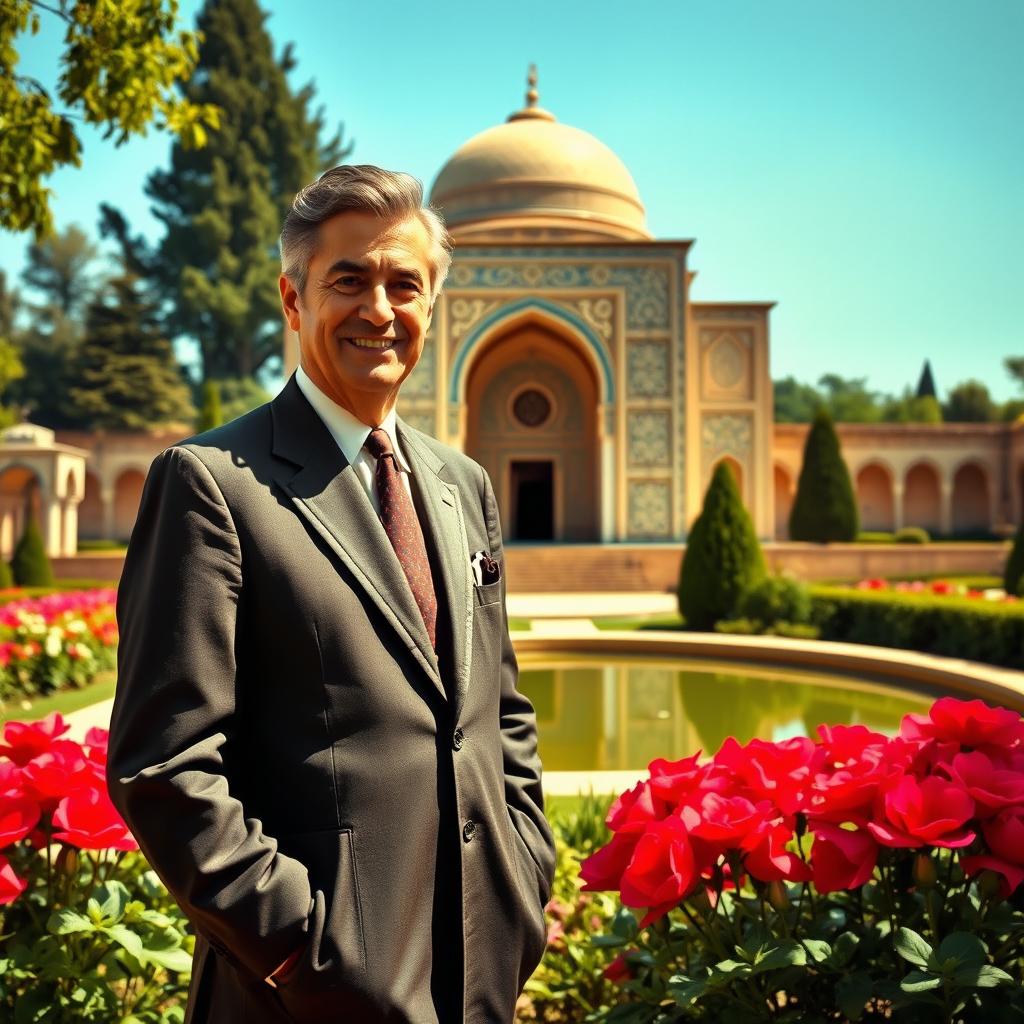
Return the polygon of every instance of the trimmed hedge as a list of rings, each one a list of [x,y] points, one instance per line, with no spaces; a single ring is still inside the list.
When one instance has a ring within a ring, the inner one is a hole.
[[[820,628],[822,639],[877,645],[967,659],[1014,669],[1024,669],[1024,603],[1007,603],[947,596],[935,596],[818,586],[811,588],[814,623]]]
[[[44,541],[38,525],[31,515],[27,520],[24,532],[15,548],[11,562],[11,568],[15,583],[20,586],[33,587],[51,587],[54,583],[53,571],[45,549]]]
[[[1022,576],[1024,576],[1024,524],[1018,530],[1014,538],[1012,547],[1005,564],[1003,585],[1007,593],[1018,595]]]

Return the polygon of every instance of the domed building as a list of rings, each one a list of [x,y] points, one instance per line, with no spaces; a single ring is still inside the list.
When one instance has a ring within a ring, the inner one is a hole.
[[[525,107],[464,143],[437,174],[429,199],[442,213],[456,243],[454,265],[437,307],[422,361],[402,389],[401,413],[409,422],[472,454],[491,475],[509,539],[596,542],[681,539],[699,510],[704,486],[717,460],[730,458],[762,536],[772,534],[771,460],[771,388],[767,360],[769,303],[691,303],[688,240],[653,240],[639,190],[624,163],[601,141],[540,108],[533,73]]]

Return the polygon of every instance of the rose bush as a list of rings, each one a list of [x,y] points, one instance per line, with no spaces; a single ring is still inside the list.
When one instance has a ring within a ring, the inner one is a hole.
[[[584,890],[618,891],[624,912],[598,944],[621,951],[604,976],[618,985],[619,995],[590,1019],[655,1023],[699,1018],[717,1022],[883,1020],[914,1022],[1024,1020],[1024,723],[1018,713],[973,701],[941,698],[927,716],[907,715],[897,736],[887,737],[860,725],[820,727],[818,740],[725,742],[713,758],[653,761],[645,778],[613,804],[606,819],[612,838],[581,865]]]
[[[24,1024],[65,1024],[73,1021],[169,1024],[183,1020],[193,940],[178,909],[147,864],[107,794],[105,782],[107,731],[93,728],[81,743],[66,739],[67,725],[58,713],[38,722],[7,722],[0,745],[0,1020]]]
[[[85,591],[72,591],[16,600],[0,607],[0,703],[43,695],[65,687],[82,687],[93,681],[99,673],[114,668],[118,635],[114,609],[116,592],[110,588]]]

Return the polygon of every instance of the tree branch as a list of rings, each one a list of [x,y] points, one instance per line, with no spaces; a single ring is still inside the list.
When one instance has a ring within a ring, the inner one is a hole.
[[[55,8],[44,3],[39,0],[29,0],[31,6],[35,7],[53,14],[61,18],[70,24],[73,20],[69,14],[64,10],[60,8]]]

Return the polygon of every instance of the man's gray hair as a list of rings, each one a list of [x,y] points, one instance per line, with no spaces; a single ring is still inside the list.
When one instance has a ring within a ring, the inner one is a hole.
[[[426,228],[430,242],[431,302],[439,295],[451,263],[452,241],[438,212],[429,206],[424,206],[422,183],[407,173],[390,171],[371,165],[340,165],[330,169],[298,192],[286,217],[280,239],[282,273],[289,278],[301,293],[305,287],[309,265],[317,245],[319,225],[334,216],[349,211],[371,213],[384,219],[397,221],[417,216]]]

